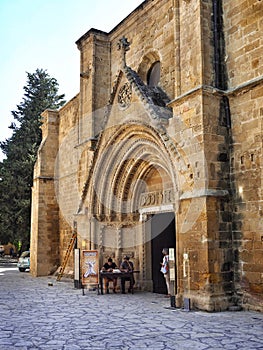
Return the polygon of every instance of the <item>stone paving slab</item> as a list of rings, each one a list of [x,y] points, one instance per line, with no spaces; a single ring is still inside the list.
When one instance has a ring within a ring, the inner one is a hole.
[[[206,349],[247,350],[263,349],[263,314],[254,312],[232,312],[210,313],[194,311],[187,312],[180,309],[169,308],[169,300],[158,294],[137,292],[133,295],[129,294],[120,294],[98,295],[96,291],[87,291],[82,296],[82,290],[74,289],[72,281],[68,280],[57,281],[52,277],[33,278],[28,272],[21,273],[14,267],[0,267],[0,350],[61,350],[99,350],[108,349],[129,350],[133,349],[172,350]],[[51,281],[54,286],[49,286]]]

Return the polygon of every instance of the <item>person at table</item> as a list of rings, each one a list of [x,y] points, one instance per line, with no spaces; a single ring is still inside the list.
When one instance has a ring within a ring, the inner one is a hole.
[[[110,277],[105,277],[104,280],[106,293],[109,294],[109,282],[113,282],[113,293],[116,293],[117,279],[118,278]],[[114,270],[112,269],[116,269],[117,266],[115,262],[113,262],[112,258],[108,258],[108,261],[103,265],[102,270],[102,271],[107,272],[111,272]]]
[[[120,270],[123,272],[128,272],[132,273],[134,269],[133,264],[131,261],[128,260],[131,259],[127,256],[125,256],[120,266]],[[125,282],[127,281],[131,282],[130,283],[128,291],[130,293],[133,289],[133,287],[134,283],[135,283],[133,274],[131,274],[131,277],[121,277],[121,282],[122,294],[125,294]]]

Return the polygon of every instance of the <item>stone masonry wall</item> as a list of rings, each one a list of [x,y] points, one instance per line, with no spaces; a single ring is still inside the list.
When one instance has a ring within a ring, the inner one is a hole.
[[[35,276],[40,276],[49,274],[54,272],[59,262],[59,232],[58,207],[56,199],[54,184],[54,160],[57,153],[58,145],[58,111],[47,110],[43,115],[43,121],[42,130],[43,138],[39,149],[37,162],[35,166],[32,194],[32,206],[31,229],[31,273]]]
[[[233,226],[233,235],[235,266],[235,275],[236,281],[242,290],[241,294],[245,306],[251,307],[251,295],[257,301],[253,303],[259,308],[263,306],[259,299],[263,291],[263,278],[262,274],[263,268],[263,224],[262,203],[263,187],[262,180],[263,176],[262,151],[262,131],[263,119],[261,107],[263,100],[263,86],[261,85],[245,93],[241,93],[232,97],[231,101],[233,140],[232,169],[232,181],[234,197]]]
[[[80,84],[80,142],[84,142],[90,138],[96,136],[101,130],[104,116],[102,108],[107,104],[110,92],[110,44],[106,34],[98,30],[91,30],[76,42],[79,48],[81,57],[80,74],[81,79]]]
[[[227,67],[229,82],[229,87],[233,88],[250,80],[262,76],[263,72],[263,53],[262,34],[263,20],[262,16],[263,6],[262,1],[258,0],[235,0],[231,1],[223,1],[224,25],[225,34],[226,52],[225,60]]]
[[[232,139],[233,145],[231,159],[231,183],[234,196],[233,211],[233,250],[235,280],[238,292],[245,308],[251,308],[263,311],[262,291],[263,285],[263,229],[262,206],[263,194],[262,173],[263,169],[262,158],[262,128],[263,114],[262,110],[263,100],[263,39],[262,35],[263,25],[263,1],[254,0],[242,1],[235,0],[230,2],[224,1],[224,18],[226,49],[226,62],[229,80],[229,89],[233,91],[230,95],[230,104],[232,128]]]
[[[148,57],[150,61],[152,57],[159,57],[161,64],[161,79],[160,84],[162,87],[171,98],[174,96],[175,70],[175,54],[174,25],[175,7],[173,6],[174,0],[162,1],[164,2],[156,1],[143,3],[139,9],[133,13],[122,23],[109,33],[111,44],[111,67],[112,73],[111,82],[113,83],[117,74],[122,65],[122,57],[118,48],[119,39],[124,36],[130,41],[132,46],[137,49],[130,49],[127,53],[127,65],[137,71],[144,58]]]
[[[82,150],[79,144],[79,94],[59,111],[60,118],[59,121],[59,145],[56,157],[54,161],[54,170],[56,198],[58,203],[59,213],[59,235],[60,239],[59,244],[59,254],[60,262],[62,262],[71,237],[74,218],[74,214],[76,213],[80,196],[80,190],[78,183],[78,165]],[[68,268],[72,271],[73,261],[74,260],[70,259]]]

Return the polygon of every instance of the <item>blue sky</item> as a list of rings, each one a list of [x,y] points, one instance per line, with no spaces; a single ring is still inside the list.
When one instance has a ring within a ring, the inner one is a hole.
[[[24,93],[23,88],[26,84],[26,72],[34,73],[37,68],[46,69],[50,76],[56,78],[60,87],[60,93],[65,93],[67,101],[79,92],[79,51],[74,43],[91,28],[95,28],[108,32],[140,4],[144,0],[0,0],[0,40],[1,44],[0,65],[0,74],[1,78],[0,91],[1,100],[0,107],[0,142],[11,136],[11,130],[7,127],[13,122],[11,113],[22,100]],[[0,152],[0,161],[2,157]]]

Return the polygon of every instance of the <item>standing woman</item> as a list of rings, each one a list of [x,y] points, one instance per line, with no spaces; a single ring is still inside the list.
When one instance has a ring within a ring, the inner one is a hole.
[[[170,281],[169,264],[169,252],[168,248],[163,248],[162,252],[163,256],[163,262],[161,264],[161,271],[164,275],[165,280],[167,288],[167,297],[170,297]]]

